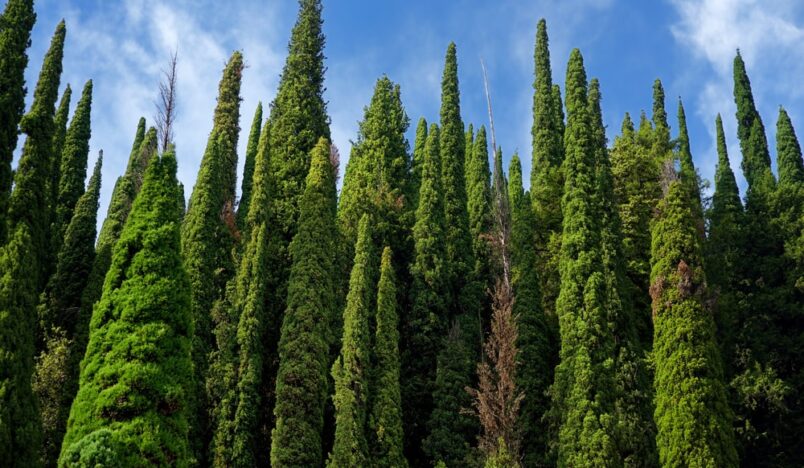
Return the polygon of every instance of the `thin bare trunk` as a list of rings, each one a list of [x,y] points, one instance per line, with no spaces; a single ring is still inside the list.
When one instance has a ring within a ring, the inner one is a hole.
[[[156,102],[157,112],[155,119],[159,142],[160,151],[164,153],[173,141],[173,126],[176,116],[176,107],[177,49],[171,53],[167,69],[163,70],[163,79],[159,85],[159,100]]]

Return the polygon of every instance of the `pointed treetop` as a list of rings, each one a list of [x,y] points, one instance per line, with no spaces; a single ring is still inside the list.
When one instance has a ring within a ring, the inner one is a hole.
[[[241,195],[237,213],[238,226],[242,232],[246,226],[246,218],[248,214],[254,175],[255,163],[261,138],[261,134],[263,113],[262,103],[259,102],[255,111],[250,132],[248,137],[241,188]]]
[[[791,187],[796,184],[800,184],[804,183],[804,163],[802,160],[802,155],[801,148],[792,123],[785,109],[780,105],[776,136],[777,140],[777,162],[779,177],[779,185]]]
[[[621,127],[621,132],[624,136],[628,135],[632,135],[635,131],[634,124],[629,113],[627,111],[624,116],[623,121]]]

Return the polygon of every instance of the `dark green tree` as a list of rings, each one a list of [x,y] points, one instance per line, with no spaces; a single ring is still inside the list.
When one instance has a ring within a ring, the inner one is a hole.
[[[52,220],[56,220],[56,211],[58,198],[61,160],[61,157],[66,137],[69,117],[69,110],[72,93],[71,85],[68,83],[62,95],[56,114],[54,121],[55,128],[54,132],[51,158],[49,190],[48,194],[49,198],[48,201],[50,208],[50,216]]]
[[[0,115],[0,244],[4,244],[7,239],[6,215],[12,187],[12,167],[13,153],[17,146],[19,132],[17,127],[24,112],[26,90],[24,73],[28,63],[27,49],[30,45],[30,36],[36,17],[32,0],[9,0],[0,18],[0,70]]]
[[[369,389],[371,397],[368,430],[369,456],[374,466],[383,467],[406,468],[408,464],[403,452],[403,434],[400,384],[399,323],[395,277],[392,261],[392,253],[390,247],[385,247],[382,253],[379,282],[377,288],[377,305],[375,323],[373,372]]]
[[[44,331],[46,339],[46,349],[37,359],[33,386],[39,402],[42,419],[43,438],[42,457],[45,466],[55,466],[57,461],[72,401],[77,391],[80,360],[83,356],[83,349],[77,349],[75,345],[76,331],[89,327],[89,316],[79,316],[82,294],[95,257],[96,218],[100,193],[102,154],[97,161],[87,188],[76,204],[73,216],[67,228],[54,275],[50,279],[42,295],[39,307],[40,326]]]
[[[609,285],[607,281],[601,231],[604,223],[598,198],[596,135],[589,112],[586,76],[580,51],[575,49],[571,54],[568,66],[566,91],[567,119],[564,168],[565,188],[562,204],[563,216],[563,235],[560,266],[561,288],[556,305],[561,333],[560,362],[555,371],[555,380],[552,388],[554,423],[557,427],[556,453],[559,466],[591,466],[622,463],[615,441],[614,400],[614,371],[612,358],[615,354],[614,338],[608,316]]]
[[[245,158],[243,176],[241,184],[241,194],[240,201],[237,208],[237,215],[238,227],[242,233],[244,239],[248,239],[247,227],[248,225],[247,220],[253,184],[254,173],[263,123],[263,110],[262,103],[259,102],[255,111],[247,143]]]
[[[290,247],[293,261],[288,286],[287,308],[283,319],[279,344],[279,367],[277,371],[274,414],[276,425],[272,432],[271,463],[273,467],[298,466],[320,466],[323,462],[322,432],[324,428],[324,410],[329,385],[327,376],[331,363],[329,350],[333,343],[332,328],[336,313],[336,260],[332,254],[336,248],[337,230],[335,218],[336,206],[335,168],[330,161],[331,145],[322,137],[311,153],[311,163],[304,193],[299,203],[300,212],[297,233]]]
[[[653,86],[653,107],[652,111],[653,135],[651,149],[651,156],[656,160],[657,164],[661,165],[672,158],[672,142],[670,136],[670,129],[665,104],[665,95],[663,86],[660,80],[656,79]],[[642,128],[642,121],[640,124],[640,131]]]
[[[239,129],[240,86],[244,64],[242,54],[236,50],[232,55],[224,70],[219,86],[218,100],[213,119],[213,125],[186,214],[182,224],[182,250],[185,266],[192,285],[192,311],[194,323],[193,354],[195,377],[197,384],[197,400],[191,424],[192,431],[191,440],[195,444],[194,451],[201,462],[211,436],[209,427],[207,398],[205,387],[209,354],[215,347],[213,332],[215,326],[212,315],[213,304],[224,297],[226,284],[233,275],[235,267],[232,252],[237,242],[234,207],[237,163],[237,144]]]
[[[236,275],[228,284],[225,297],[213,306],[213,318],[215,322],[216,349],[211,353],[207,383],[214,434],[210,451],[210,462],[217,467],[252,466],[266,460],[260,439],[267,440],[267,432],[271,429],[262,425],[267,420],[265,413],[270,412],[263,406],[263,391],[270,385],[263,380],[264,362],[268,350],[275,350],[279,323],[273,318],[267,316],[266,283],[270,273],[268,254],[270,233],[268,224],[272,186],[270,175],[269,127],[267,121],[261,133],[255,164],[251,189],[251,201],[244,231],[248,233]]]
[[[749,186],[748,198],[751,198],[752,185],[755,192],[759,184],[769,183],[764,181],[770,175],[771,179],[770,167],[771,163],[764,126],[756,108],[749,78],[746,71],[744,62],[738,50],[733,63],[734,85],[734,96],[737,110],[736,115],[738,126],[737,130],[742,156],[743,154],[742,169]]]
[[[695,168],[690,148],[690,141],[686,122],[686,118],[682,101],[679,97],[678,106],[678,114],[679,134],[677,142],[681,170],[683,173],[682,180],[687,185],[687,189],[690,193],[688,198],[692,204],[691,208],[695,222],[696,228],[702,240],[705,236],[705,228],[703,214],[703,210],[700,186],[700,179]]]
[[[540,19],[537,28],[534,57],[535,65],[535,78],[534,83],[532,141],[531,196],[537,225],[536,238],[540,276],[540,288],[543,294],[543,308],[548,315],[555,315],[555,305],[559,290],[559,280],[558,261],[561,241],[563,177],[561,167],[564,158],[563,131],[564,123],[559,89],[553,86],[549,50],[549,44],[545,19]]]
[[[524,395],[518,420],[524,466],[544,466],[549,464],[546,432],[542,420],[550,405],[548,392],[553,376],[551,356],[555,343],[551,342],[552,337],[542,306],[538,267],[538,255],[535,242],[536,221],[530,198],[530,193],[523,190],[522,168],[519,158],[515,153],[511,160],[509,168],[509,189],[511,220],[511,282],[514,296],[513,313],[517,321],[518,333],[517,347],[519,349],[516,387]]]
[[[377,276],[378,260],[372,238],[373,234],[370,215],[364,214],[359,222],[354,261],[351,272],[346,307],[343,313],[343,336],[341,342],[341,351],[332,368],[332,374],[335,384],[335,392],[333,398],[335,409],[335,434],[334,445],[327,461],[327,467],[343,467],[364,466],[369,460],[367,439],[366,435],[368,410],[371,339],[369,325],[376,294],[375,287]]]
[[[52,248],[58,252],[67,227],[73,216],[73,211],[78,200],[84,192],[84,181],[86,177],[89,143],[91,135],[91,126],[92,80],[88,80],[85,85],[65,138],[60,160],[58,197],[56,201],[55,217],[51,226],[53,239]]]
[[[427,433],[426,422],[433,408],[432,393],[435,378],[436,360],[440,347],[441,338],[446,334],[448,319],[448,291],[444,210],[440,167],[439,128],[433,123],[428,132],[424,155],[421,165],[421,182],[415,224],[413,229],[414,249],[414,260],[411,266],[412,284],[410,294],[411,309],[403,321],[402,372],[402,397],[405,428],[405,454],[412,465],[426,463],[421,444]]]
[[[49,249],[50,239],[50,210],[48,192],[50,177],[52,143],[55,125],[55,108],[62,69],[63,50],[66,28],[63,21],[58,24],[49,49],[45,56],[31,107],[20,121],[20,127],[26,138],[14,178],[14,190],[9,201],[8,218],[9,232],[13,232],[20,223],[27,224],[34,254],[34,262],[30,268],[33,275],[34,295],[41,290],[47,280],[47,261],[50,257]]]
[[[415,212],[418,205],[418,199],[422,176],[421,172],[424,159],[424,154],[428,131],[428,127],[427,122],[424,117],[421,117],[418,122],[416,130],[411,166],[410,185],[410,192],[412,200],[411,206]]]
[[[466,178],[468,202],[469,226],[475,263],[473,269],[473,274],[478,284],[477,298],[481,301],[484,320],[488,318],[490,306],[484,292],[492,288],[491,260],[491,252],[489,248],[488,237],[492,227],[490,172],[488,153],[488,146],[485,127],[481,126],[471,147],[471,151],[467,151]]]
[[[113,261],[106,278],[103,294],[92,315],[89,342],[81,367],[79,390],[73,403],[59,461],[60,466],[190,466],[192,457],[188,436],[188,421],[193,389],[191,346],[193,327],[190,304],[190,282],[182,264],[180,252],[180,224],[176,201],[178,194],[175,152],[172,145],[161,157],[152,161],[147,169],[141,191],[135,202],[119,240],[114,247]]]
[[[653,225],[653,238],[651,252],[651,292],[655,327],[653,355],[655,366],[657,445],[662,466],[737,466],[737,459],[732,426],[733,415],[728,405],[718,348],[715,339],[714,320],[704,304],[706,281],[703,269],[700,242],[687,188],[681,181],[670,179],[667,191],[658,208],[659,214]]]

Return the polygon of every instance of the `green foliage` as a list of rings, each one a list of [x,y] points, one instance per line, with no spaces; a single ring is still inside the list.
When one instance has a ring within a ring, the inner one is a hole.
[[[403,360],[402,377],[403,414],[405,425],[405,452],[412,465],[424,463],[424,456],[421,450],[421,443],[427,432],[425,424],[432,410],[432,391],[435,378],[436,360],[440,347],[440,339],[446,334],[448,319],[447,297],[449,291],[447,278],[446,241],[439,141],[439,127],[432,123],[428,133],[421,169],[421,181],[415,225],[413,229],[414,249],[414,260],[411,266],[412,284],[410,294],[411,308],[403,322]]]
[[[374,339],[374,368],[370,389],[371,399],[368,426],[369,456],[374,466],[383,467],[406,468],[408,464],[403,452],[403,433],[400,382],[399,329],[399,319],[397,302],[396,280],[392,263],[392,253],[390,247],[385,247],[382,254],[380,270],[380,277],[377,289],[376,329]]]
[[[52,220],[56,220],[56,213],[58,201],[60,172],[61,170],[62,152],[66,137],[68,124],[70,103],[72,94],[72,90],[68,82],[62,96],[55,117],[54,122],[55,128],[54,132],[51,156],[50,175],[48,201],[50,209],[49,214]],[[60,243],[61,238],[57,239]]]
[[[215,466],[254,466],[262,458],[261,439],[271,428],[265,427],[267,398],[264,391],[269,384],[264,380],[266,361],[269,351],[275,353],[278,324],[277,318],[268,316],[266,281],[270,273],[268,254],[270,200],[272,189],[270,174],[269,128],[267,122],[262,130],[254,170],[249,213],[245,220],[248,234],[236,275],[228,284],[225,299],[216,303],[213,309],[213,318],[216,323],[215,335],[217,347],[210,355],[210,365],[207,380],[214,434],[210,450],[210,461]]]
[[[243,239],[248,237],[247,229],[248,225],[247,220],[252,191],[254,174],[261,136],[261,130],[263,123],[263,111],[262,102],[259,102],[255,111],[250,132],[248,136],[245,158],[243,176],[241,184],[241,194],[240,201],[237,208],[237,216],[238,228],[243,234]]]
[[[488,238],[492,228],[491,195],[490,181],[491,177],[488,153],[488,146],[485,127],[481,126],[473,143],[468,147],[472,150],[467,152],[466,178],[468,201],[469,231],[471,236],[473,256],[475,260],[473,271],[474,278],[477,282],[475,300],[480,302],[484,318],[488,318],[490,306],[484,292],[492,288],[491,251],[489,247]]]
[[[540,275],[540,288],[543,294],[542,306],[548,315],[555,316],[555,305],[559,290],[559,259],[561,242],[563,177],[561,166],[564,156],[564,123],[560,92],[557,86],[553,86],[549,52],[549,45],[545,19],[540,19],[537,28],[534,57],[535,63],[535,78],[534,83],[532,140],[531,195],[537,226],[535,241],[539,252],[544,252],[538,259],[538,270],[543,273]]]
[[[702,201],[700,187],[701,183],[695,167],[693,161],[690,148],[690,141],[687,129],[686,118],[682,102],[679,97],[678,108],[678,121],[679,125],[678,148],[678,152],[683,181],[689,193],[687,197],[691,204],[691,208],[696,228],[702,240],[705,236],[705,232]]]
[[[424,158],[425,147],[428,134],[428,126],[424,117],[421,117],[418,122],[416,130],[412,162],[411,160],[410,189],[411,197],[412,201],[411,205],[415,211],[418,206],[418,199],[422,176],[422,170]]]
[[[541,421],[549,406],[548,390],[553,378],[553,368],[551,360],[552,349],[557,345],[552,342],[551,331],[542,307],[542,297],[539,287],[538,256],[534,240],[536,233],[536,223],[529,193],[523,191],[522,172],[520,160],[516,154],[512,157],[509,169],[509,190],[511,217],[511,281],[514,295],[513,314],[517,322],[518,336],[517,345],[519,349],[516,388],[524,394],[518,419],[524,466],[543,466],[549,464],[546,456],[548,451],[546,432]]]
[[[657,443],[662,466],[737,466],[737,459],[731,422],[733,417],[727,402],[719,352],[715,339],[714,321],[704,305],[706,279],[703,271],[700,243],[689,198],[690,194],[682,181],[671,180],[665,196],[659,206],[659,214],[652,228],[653,236],[651,252],[651,292],[655,327],[653,357],[655,368]]]
[[[336,265],[334,256],[337,227],[335,221],[336,199],[335,170],[330,161],[330,143],[322,137],[311,153],[311,163],[304,193],[299,204],[300,212],[298,229],[290,248],[293,261],[288,286],[287,308],[283,319],[279,344],[279,365],[276,381],[276,404],[274,410],[276,425],[272,432],[271,463],[273,467],[296,466],[320,466],[323,462],[322,434],[324,423],[324,410],[328,389],[327,376],[331,363],[329,351],[333,341],[332,328],[336,313]]]
[[[370,341],[369,320],[372,315],[372,306],[375,302],[375,289],[377,270],[377,257],[372,237],[371,219],[368,214],[364,214],[359,223],[353,266],[351,272],[346,307],[343,313],[343,334],[340,354],[332,368],[332,374],[335,384],[335,392],[333,398],[335,409],[335,434],[334,445],[327,461],[328,467],[343,467],[364,466],[369,459],[366,432],[370,362]]]
[[[64,21],[60,21],[57,27],[48,50],[45,56],[34,94],[33,102],[29,111],[20,121],[20,129],[27,135],[14,178],[14,190],[10,197],[8,211],[8,224],[9,232],[13,232],[19,224],[26,223],[31,238],[34,256],[31,271],[34,276],[33,283],[36,293],[45,285],[50,239],[49,233],[50,225],[48,190],[50,183],[50,174],[52,143],[55,125],[54,118],[55,108],[62,69],[63,48],[66,32]]]
[[[51,226],[53,239],[52,248],[58,251],[68,225],[73,216],[73,211],[78,200],[84,192],[84,181],[86,177],[89,142],[91,135],[91,123],[90,119],[93,85],[90,79],[84,87],[81,98],[78,103],[65,138],[60,160],[58,197],[56,202],[55,217]]]
[[[94,466],[99,460],[114,460],[114,466],[190,466],[192,459],[188,438],[189,403],[193,389],[191,350],[193,324],[190,309],[190,284],[180,256],[180,226],[176,202],[178,190],[175,153],[171,146],[161,158],[155,159],[149,165],[142,188],[114,250],[112,264],[106,277],[103,294],[92,315],[89,344],[82,364],[79,390],[73,404],[59,462],[60,466]]]
[[[33,0],[8,0],[0,20],[0,91],[0,138],[0,244],[4,244],[7,239],[6,215],[12,187],[12,162],[18,139],[18,124],[24,112],[26,90],[24,73],[28,62],[28,57],[26,51],[30,44],[31,33],[36,17],[33,6]]]
[[[86,314],[80,314],[82,294],[92,267],[95,256],[96,219],[101,183],[101,159],[99,156],[87,189],[76,204],[74,214],[67,228],[54,275],[50,279],[40,300],[39,311],[40,328],[44,331],[47,340],[45,349],[37,360],[34,378],[34,389],[39,400],[43,426],[43,458],[45,466],[55,466],[59,453],[72,401],[77,391],[78,383],[79,365],[84,353],[85,337],[90,317]],[[75,338],[81,334],[81,341]]]
[[[484,468],[518,468],[522,466],[509,451],[504,439],[500,436],[498,444],[498,448],[494,454],[487,458],[484,464]],[[526,463],[525,466],[533,466]]]
[[[194,448],[197,457],[201,458],[210,438],[207,416],[207,410],[205,386],[209,354],[214,348],[212,311],[214,302],[224,297],[226,284],[233,275],[235,266],[232,251],[237,242],[237,232],[234,208],[239,125],[240,87],[244,64],[242,54],[236,51],[232,55],[224,70],[219,86],[219,95],[213,119],[213,126],[189,204],[189,209],[182,222],[182,251],[184,262],[192,287],[192,313],[194,322],[193,355],[195,376],[198,387],[197,404],[192,421],[192,441],[199,445]]]
[[[749,202],[751,197],[752,185],[756,191],[757,183],[766,178],[770,172],[770,159],[764,126],[755,106],[751,85],[745,68],[745,64],[738,50],[733,63],[734,87],[734,97],[737,110],[736,115],[738,126],[737,130],[741,151],[743,156],[742,169],[749,185]]]

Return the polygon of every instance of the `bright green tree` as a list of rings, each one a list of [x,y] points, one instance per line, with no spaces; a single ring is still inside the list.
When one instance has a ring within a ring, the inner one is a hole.
[[[14,150],[16,150],[19,130],[17,126],[24,112],[26,90],[24,73],[28,62],[28,57],[26,51],[30,44],[31,31],[36,19],[32,0],[9,0],[0,18],[0,71],[0,95],[0,244],[4,244],[7,237],[6,215],[12,186],[12,163]]]
[[[59,254],[55,272],[48,282],[39,305],[40,324],[47,339],[45,351],[39,356],[34,377],[34,390],[38,397],[43,426],[43,461],[46,466],[55,466],[57,461],[72,401],[77,391],[79,366],[84,351],[75,346],[76,331],[89,326],[89,317],[80,315],[81,297],[95,257],[96,220],[101,183],[101,173],[102,155],[96,163],[86,191],[81,196],[75,206],[74,214],[66,230],[63,244]]]
[[[550,360],[551,350],[555,345],[542,306],[538,267],[538,255],[535,242],[536,221],[529,192],[524,192],[522,170],[519,158],[515,153],[511,160],[509,168],[509,189],[511,220],[511,280],[514,296],[513,313],[517,320],[518,336],[517,344],[519,363],[517,370],[517,389],[524,394],[517,421],[520,429],[523,462],[525,466],[542,466],[548,464],[547,454],[548,450],[546,433],[542,420],[549,407],[549,397],[547,392],[552,381],[553,371]]]
[[[331,363],[329,350],[333,343],[332,328],[337,312],[335,308],[337,281],[335,277],[336,265],[334,255],[337,229],[335,219],[336,203],[335,168],[330,161],[330,143],[322,137],[311,153],[311,163],[304,193],[299,203],[300,212],[297,233],[290,247],[293,261],[288,286],[287,308],[283,319],[279,344],[279,365],[276,382],[274,417],[277,422],[272,432],[271,463],[273,467],[298,466],[320,466],[323,462],[322,432],[324,428],[324,410],[328,389],[328,374]]]
[[[564,162],[565,190],[562,202],[563,218],[563,235],[560,266],[561,288],[556,307],[561,332],[560,362],[555,371],[555,380],[552,388],[554,420],[558,428],[556,453],[559,466],[592,466],[622,463],[615,442],[614,400],[614,339],[608,317],[609,286],[607,282],[601,232],[603,223],[598,196],[596,133],[589,113],[586,76],[580,52],[576,48],[571,54],[567,70],[566,100],[567,108],[567,125],[565,133],[565,158]]]
[[[205,387],[209,354],[215,347],[213,332],[215,325],[212,315],[213,304],[225,295],[226,284],[233,275],[235,266],[232,251],[236,244],[236,223],[234,209],[237,162],[237,144],[239,129],[240,86],[244,64],[242,54],[236,50],[232,55],[223,72],[211,131],[189,204],[189,209],[182,222],[182,250],[185,266],[192,285],[192,311],[194,323],[193,354],[195,377],[198,386],[196,406],[192,420],[192,440],[197,457],[202,460],[211,435],[209,426],[207,399]]]
[[[241,194],[240,201],[237,208],[237,215],[238,227],[241,231],[245,231],[248,225],[247,220],[252,191],[254,174],[261,135],[261,131],[263,124],[263,110],[262,103],[259,102],[255,111],[248,139],[245,156],[243,176],[241,184]],[[242,232],[244,239],[248,238],[248,232]]]
[[[56,201],[55,217],[51,226],[53,239],[52,248],[58,251],[68,225],[73,216],[73,211],[78,200],[84,192],[84,181],[86,177],[89,143],[91,135],[91,126],[92,80],[88,80],[85,85],[68,130],[66,134],[63,148],[60,159],[58,197]]]
[[[403,415],[405,424],[405,454],[412,465],[426,463],[421,444],[427,433],[426,422],[433,408],[432,393],[435,378],[436,362],[441,340],[447,331],[448,293],[446,250],[446,239],[442,191],[441,168],[438,125],[432,124],[428,132],[424,155],[421,165],[421,180],[415,225],[413,229],[414,249],[414,260],[411,266],[412,284],[410,294],[411,309],[403,321],[402,372]]]
[[[559,290],[559,280],[558,261],[561,241],[563,177],[561,167],[564,156],[564,122],[559,88],[553,86],[549,50],[549,44],[545,20],[540,18],[537,28],[534,56],[535,65],[532,136],[531,199],[536,217],[536,241],[538,251],[543,253],[538,256],[540,276],[540,288],[543,294],[543,308],[548,315],[555,315],[555,305]]]
[[[382,253],[379,282],[377,288],[377,305],[375,323],[373,371],[370,382],[371,406],[368,423],[369,456],[375,466],[392,468],[406,468],[408,464],[403,452],[403,434],[400,384],[399,321],[397,295],[391,249],[386,246]]]
[[[332,368],[332,374],[335,384],[335,392],[333,398],[335,409],[335,434],[334,445],[327,461],[327,466],[334,467],[364,466],[369,461],[366,431],[368,410],[371,339],[369,325],[376,294],[375,288],[378,266],[370,215],[364,214],[359,222],[354,261],[351,272],[346,307],[343,313],[343,336],[341,342],[341,351]]]
[[[90,339],[82,364],[78,393],[73,403],[59,461],[60,466],[190,466],[192,457],[188,436],[188,421],[193,389],[191,346],[193,327],[190,304],[190,282],[182,264],[180,252],[180,223],[176,201],[178,194],[175,152],[172,145],[161,157],[152,161],[147,169],[141,191],[135,202],[119,240],[115,245],[112,264],[106,278],[102,298],[95,307],[90,324]]]
[[[657,444],[662,466],[737,466],[737,459],[732,426],[732,414],[728,405],[718,348],[715,339],[714,320],[704,304],[706,281],[703,269],[700,242],[689,198],[691,194],[686,186],[679,180],[669,180],[667,191],[658,208],[659,214],[652,227],[653,237],[651,252],[651,292],[655,327],[653,355],[655,369]]]
[[[687,190],[691,193],[688,197],[691,203],[691,208],[695,222],[696,228],[701,238],[705,238],[705,230],[702,201],[700,187],[700,179],[695,168],[690,148],[690,141],[686,122],[686,118],[682,101],[679,97],[678,106],[678,113],[679,135],[677,140],[680,163],[680,167],[683,174],[682,179],[687,186]]]

